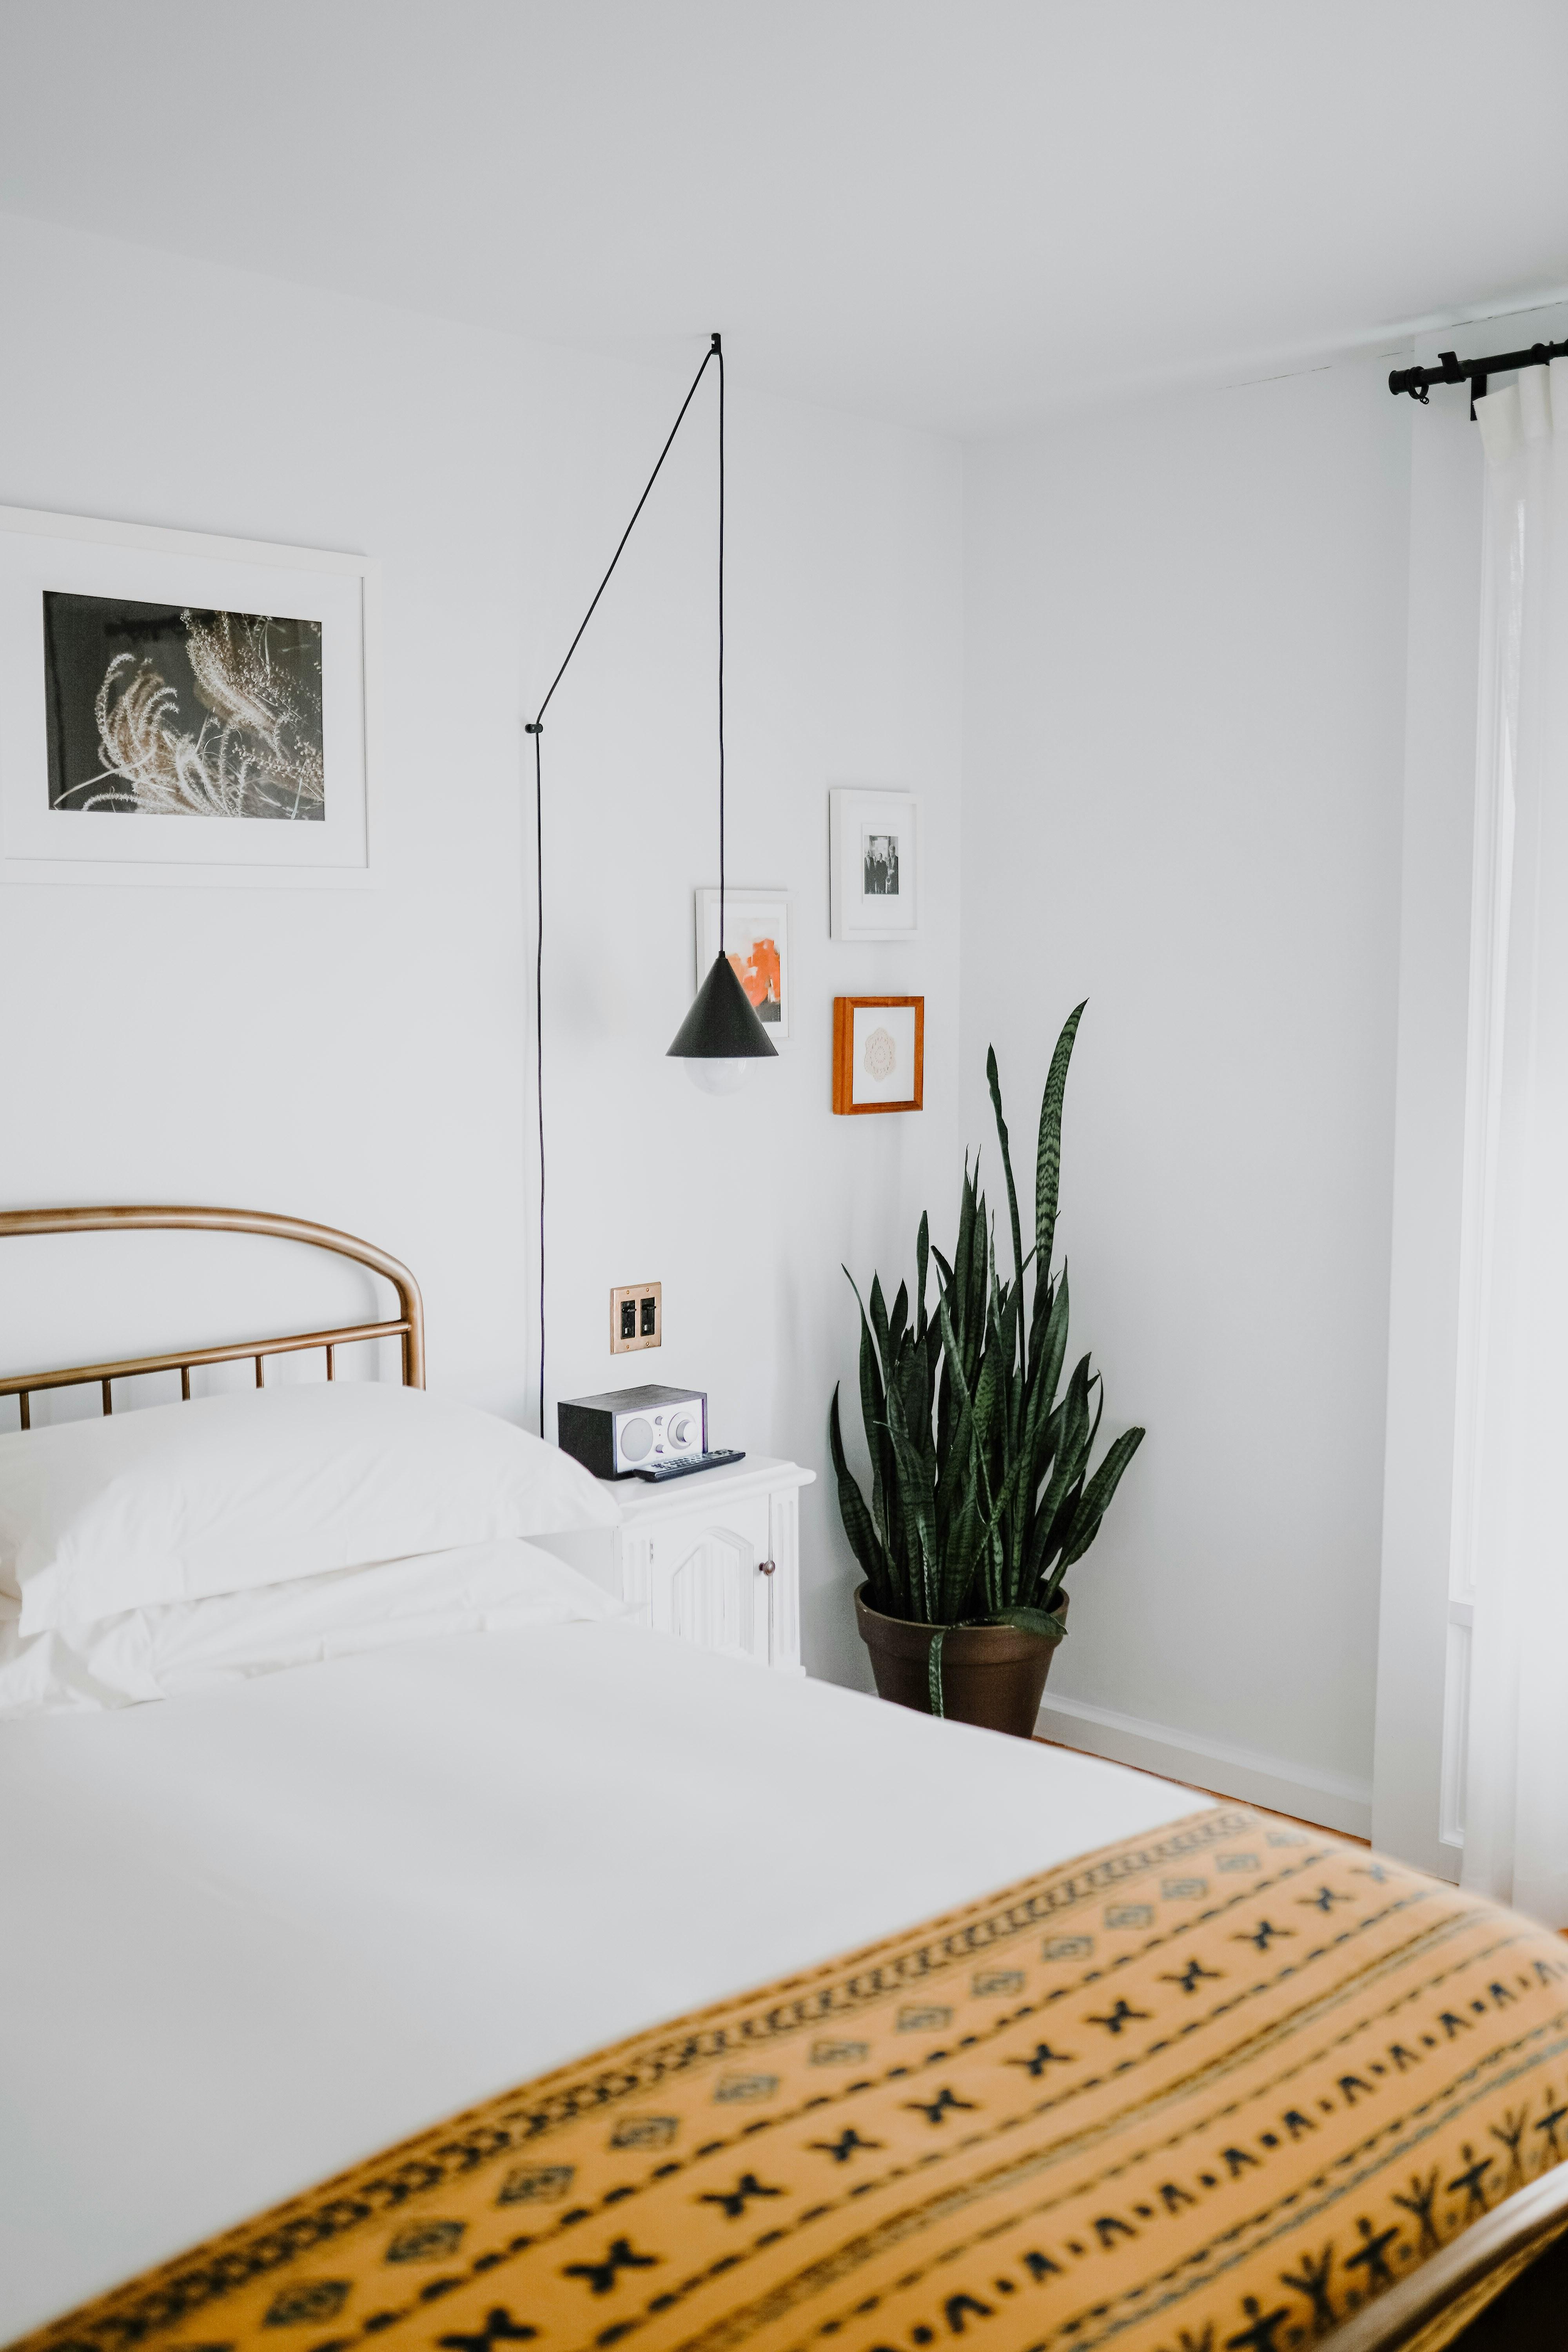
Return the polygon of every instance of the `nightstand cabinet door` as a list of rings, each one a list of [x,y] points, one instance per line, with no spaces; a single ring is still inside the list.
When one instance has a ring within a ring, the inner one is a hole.
[[[616,1490],[626,1517],[616,1537],[621,1593],[654,1629],[780,1671],[799,1674],[798,1493],[814,1475],[793,1464],[764,1459],[650,1488]]]
[[[651,1626],[720,1651],[769,1664],[768,1619],[762,1563],[769,1558],[767,1497],[739,1496],[715,1515],[695,1512],[656,1522],[627,1535],[623,1554],[623,1592],[628,1601],[647,1603]]]

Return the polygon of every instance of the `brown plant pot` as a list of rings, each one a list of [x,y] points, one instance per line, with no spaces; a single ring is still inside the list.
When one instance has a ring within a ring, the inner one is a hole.
[[[947,1629],[942,1654],[943,1709],[946,1717],[1028,1738],[1033,1736],[1057,1642],[1035,1633],[1009,1626],[964,1626]],[[930,1714],[929,1651],[934,1628],[927,1623],[893,1619],[868,1606],[863,1585],[855,1595],[858,1628],[868,1650],[879,1696],[922,1714]],[[1065,1593],[1058,1598],[1056,1612],[1065,1617],[1069,1601]]]

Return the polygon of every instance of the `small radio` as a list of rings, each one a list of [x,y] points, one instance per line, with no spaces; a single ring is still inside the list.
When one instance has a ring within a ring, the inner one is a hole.
[[[561,1448],[598,1477],[647,1476],[676,1464],[698,1465],[706,1454],[707,1395],[656,1383],[557,1403],[558,1439]]]

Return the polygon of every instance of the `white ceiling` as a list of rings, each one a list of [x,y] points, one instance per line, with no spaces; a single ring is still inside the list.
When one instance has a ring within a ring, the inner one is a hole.
[[[0,0],[0,206],[178,252],[684,370],[719,325],[735,373],[782,390],[967,435],[1134,382],[1258,373],[1328,349],[1389,347],[1413,326],[1521,306],[1568,288],[1568,0]],[[179,318],[179,282],[155,295]]]

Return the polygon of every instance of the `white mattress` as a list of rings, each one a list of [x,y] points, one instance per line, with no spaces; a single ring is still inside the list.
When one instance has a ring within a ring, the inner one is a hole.
[[[630,2031],[888,1932],[1103,1843],[1192,1813],[1205,1801],[1189,1791],[1089,1759],[927,1719],[825,1685],[789,1681],[619,1622],[437,1639],[115,1713],[0,1723],[0,2341],[458,2107]]]

